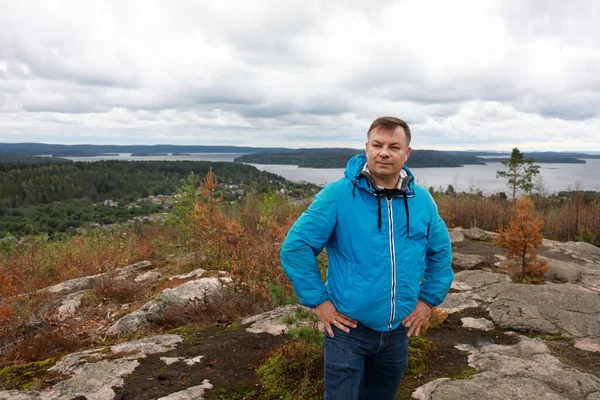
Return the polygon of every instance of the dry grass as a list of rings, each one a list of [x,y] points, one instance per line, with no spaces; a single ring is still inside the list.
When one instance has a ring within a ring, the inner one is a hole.
[[[121,304],[134,302],[135,301],[146,297],[148,293],[148,289],[144,285],[129,279],[123,279],[115,276],[114,273],[108,273],[93,281],[92,293],[97,297],[103,301],[115,301]]]
[[[261,297],[229,287],[223,290],[216,296],[205,302],[197,302],[187,307],[177,306],[171,306],[166,309],[161,320],[157,322],[158,325],[173,328],[191,324],[203,326],[220,325],[229,325],[240,319],[248,316],[255,315],[268,310],[272,308],[272,304]]]

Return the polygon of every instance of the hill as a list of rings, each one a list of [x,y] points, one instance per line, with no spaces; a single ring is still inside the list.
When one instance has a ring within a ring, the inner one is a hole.
[[[283,152],[255,153],[243,155],[235,158],[234,161],[238,162],[262,164],[277,164],[298,165],[299,167],[320,168],[345,168],[348,160],[355,155],[364,153],[364,150],[348,149],[327,148],[325,149],[308,149],[290,150]],[[429,150],[412,150],[411,154],[407,163],[407,167],[459,167],[469,164],[484,164],[483,160],[477,157],[463,153],[460,154],[441,151]]]

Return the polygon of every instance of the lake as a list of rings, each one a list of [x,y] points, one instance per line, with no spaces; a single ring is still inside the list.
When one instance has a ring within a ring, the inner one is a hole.
[[[449,184],[453,185],[456,191],[467,191],[479,189],[486,194],[491,194],[503,191],[508,193],[505,179],[496,178],[496,171],[504,169],[503,165],[499,163],[489,163],[485,165],[471,165],[455,168],[411,168],[418,184],[423,186],[446,189]],[[583,190],[600,191],[600,180],[598,176],[600,169],[600,159],[586,159],[586,164],[539,164],[541,180],[548,193],[574,189],[577,182]],[[250,164],[259,169],[280,175],[289,180],[296,181],[303,181],[322,185],[342,177],[345,169],[337,168],[330,169],[302,168],[291,165],[276,165]],[[113,156],[81,157],[64,157],[74,161],[124,160],[133,161],[232,161],[234,158],[246,153],[188,153],[190,155],[133,157],[125,153]]]

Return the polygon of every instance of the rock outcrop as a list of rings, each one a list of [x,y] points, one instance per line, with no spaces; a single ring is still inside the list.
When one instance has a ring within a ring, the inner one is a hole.
[[[555,357],[551,355],[549,350],[542,340],[523,337],[518,344],[511,346],[490,345],[479,348],[467,345],[456,345],[459,349],[469,353],[469,365],[481,371],[469,379],[459,380],[452,380],[444,378],[435,380],[417,389],[413,394],[413,400],[458,400],[479,398],[489,400],[554,400],[575,399],[588,400],[600,395],[600,378],[590,374],[580,372],[563,364]]]

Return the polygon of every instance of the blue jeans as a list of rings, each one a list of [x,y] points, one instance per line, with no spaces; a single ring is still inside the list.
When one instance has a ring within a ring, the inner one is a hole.
[[[325,400],[393,400],[399,387],[401,379],[408,361],[408,328],[401,325],[393,331],[377,332],[359,323],[357,328],[350,328],[350,332],[346,333],[332,325],[334,338],[325,333],[324,356],[324,366]]]

